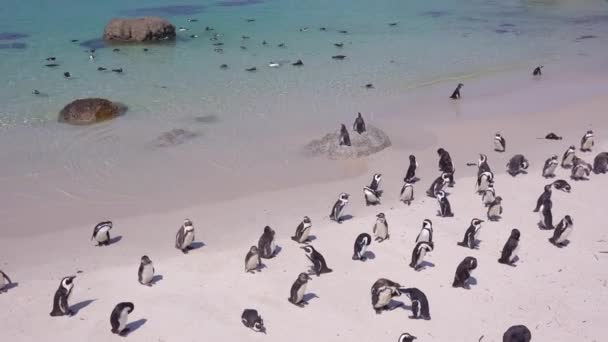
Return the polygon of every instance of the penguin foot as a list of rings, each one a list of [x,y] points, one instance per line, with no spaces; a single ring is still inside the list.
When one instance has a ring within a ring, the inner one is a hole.
[[[362,256],[359,260],[363,262],[364,262],[368,259],[367,258]]]

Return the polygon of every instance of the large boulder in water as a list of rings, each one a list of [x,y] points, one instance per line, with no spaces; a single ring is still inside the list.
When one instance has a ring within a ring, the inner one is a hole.
[[[107,120],[114,118],[122,114],[126,111],[126,106],[119,103],[112,102],[106,99],[98,98],[87,98],[76,100],[68,104],[60,111],[58,121],[76,125],[85,125]]]
[[[168,21],[159,17],[143,17],[141,18],[119,18],[113,19],[105,26],[104,31],[103,39],[107,41],[128,42],[150,42],[168,40],[172,40],[176,38],[175,26]]]
[[[371,125],[367,125],[367,130],[361,134],[354,131],[349,130],[349,134],[351,142],[351,146],[345,146],[339,144],[340,131],[338,130],[325,136],[318,140],[314,140],[306,145],[307,152],[315,156],[322,155],[332,159],[352,159],[371,155],[380,151],[390,146],[391,142],[388,136],[381,130]]]

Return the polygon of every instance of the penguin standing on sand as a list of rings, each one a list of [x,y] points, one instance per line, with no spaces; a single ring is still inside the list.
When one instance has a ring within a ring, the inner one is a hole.
[[[503,335],[502,342],[531,342],[531,332],[526,326],[522,325],[517,325],[509,328]]]
[[[252,273],[254,273],[254,271],[260,271],[261,261],[260,253],[259,252],[258,247],[254,246],[251,246],[249,251],[246,255],[245,260],[245,272]]]
[[[440,148],[436,151],[440,158],[438,164],[439,171],[450,174],[454,174],[455,170],[451,157],[449,153],[449,152],[442,148]]]
[[[366,261],[365,253],[366,253],[367,248],[371,243],[372,239],[370,235],[366,233],[361,233],[356,239],[354,245],[354,253],[352,259],[355,260]]]
[[[347,146],[351,146],[351,144],[350,137],[345,125],[343,123],[341,126],[339,137],[339,145],[342,146],[342,145]]]
[[[594,134],[592,130],[588,130],[582,138],[581,141],[581,145],[580,150],[583,152],[591,152],[592,148],[594,145]]]
[[[155,272],[155,270],[152,262],[148,256],[144,255],[141,259],[140,265],[138,271],[138,280],[140,284],[148,286],[152,286],[152,282]]]
[[[483,192],[482,197],[482,204],[486,207],[490,206],[495,200],[496,196],[494,186],[490,184],[487,190]]]
[[[534,212],[539,212],[540,209],[543,204],[546,200],[551,198],[552,192],[552,188],[553,184],[548,184],[544,186],[544,190],[537,200],[536,206],[533,211]]]
[[[70,309],[68,302],[70,296],[74,285],[74,280],[75,276],[69,276],[62,279],[58,288],[55,293],[53,301],[53,307],[50,316],[63,316],[67,315],[71,316],[75,313]]]
[[[110,235],[109,231],[113,228],[113,223],[110,221],[104,221],[97,224],[94,228],[93,234],[92,235],[91,240],[95,240],[98,246],[105,246],[109,245],[110,241]]]
[[[452,176],[448,173],[443,172],[438,178],[437,177],[426,192],[429,197],[431,197],[435,198],[437,192],[442,191],[445,186],[449,184],[451,177]]]
[[[380,213],[375,216],[377,217],[376,222],[374,225],[373,230],[374,237],[376,242],[382,242],[390,238],[389,231],[389,227],[384,213]]]
[[[0,293],[3,293],[7,291],[8,284],[9,285],[13,284],[12,283],[11,279],[1,270],[0,271]]]
[[[500,196],[496,196],[493,202],[489,205],[487,213],[487,216],[490,221],[497,221],[500,219],[503,212],[502,203],[502,197]]]
[[[457,100],[461,98],[460,90],[463,86],[463,84],[461,83],[459,83],[456,88],[453,92],[450,98],[454,100]]]
[[[573,227],[573,223],[572,219],[570,215],[566,215],[558,224],[555,228],[553,236],[549,240],[551,243],[560,248],[564,247],[567,244],[568,238],[572,231]]]
[[[537,66],[533,71],[533,76],[540,76],[542,75],[542,71],[540,70],[544,67],[542,65],[541,66]]]
[[[494,175],[493,173],[489,171],[485,171],[478,175],[476,185],[476,192],[479,193],[484,193],[493,184],[494,180]]]
[[[417,319],[431,320],[428,300],[425,294],[420,290],[416,288],[399,288],[399,292],[406,295],[411,301],[412,315],[408,318]]]
[[[592,168],[591,164],[588,163],[581,159],[575,156],[574,161],[573,167],[571,170],[571,178],[575,181],[588,179],[591,173]]]
[[[122,302],[117,304],[111,313],[110,320],[111,325],[112,329],[112,333],[124,336],[129,333],[129,328],[127,328],[128,317],[130,313],[134,312],[134,304],[129,302]]]
[[[480,154],[479,157],[477,165],[478,165],[478,176],[482,174],[484,172],[488,172],[492,173],[491,169],[487,160],[487,156],[484,154]]]
[[[412,335],[408,333],[402,333],[399,338],[398,341],[399,342],[414,342],[415,339],[417,339],[417,337]]]
[[[566,168],[571,168],[573,165],[573,160],[575,156],[576,147],[572,144],[564,153],[562,157],[561,167]]]
[[[380,197],[382,192],[379,188],[382,176],[381,174],[374,174],[371,184],[368,186],[364,187],[364,196],[367,206],[372,205],[376,205],[380,204]]]
[[[552,202],[550,198],[546,198],[541,205],[540,218],[539,227],[542,229],[549,230],[554,229],[553,223],[552,206]]]
[[[600,152],[594,159],[594,161],[593,170],[595,174],[604,174],[608,172],[608,152]]]
[[[518,229],[512,229],[510,236],[503,248],[500,259],[497,261],[502,264],[506,264],[511,266],[515,266],[514,263],[518,255],[517,256],[520,246],[520,233]]]
[[[297,226],[296,230],[295,235],[291,237],[292,240],[297,242],[300,243],[305,243],[309,241],[310,232],[312,227],[311,221],[309,217],[305,215],[301,223]]]
[[[323,274],[332,272],[333,270],[328,267],[324,258],[322,254],[315,250],[314,246],[308,245],[300,248],[304,250],[307,257],[312,263],[312,272],[317,275],[317,277]]]
[[[411,260],[410,267],[414,268],[414,270],[418,271],[422,269],[422,263],[426,254],[432,251],[434,246],[432,242],[424,242],[422,241],[417,243],[413,251]]]
[[[409,157],[409,161],[410,163],[406,173],[406,175],[404,179],[404,182],[409,183],[414,183],[416,179],[415,173],[418,166],[418,164],[414,155],[410,155]]]
[[[271,228],[269,226],[265,226],[263,233],[260,238],[258,242],[258,249],[260,253],[261,258],[269,259],[274,257],[276,252],[275,235],[275,231]]]
[[[555,171],[559,163],[558,162],[558,157],[557,155],[553,155],[545,161],[544,166],[542,172],[542,176],[546,178],[551,178],[555,177]]]
[[[477,249],[479,244],[478,239],[481,224],[485,221],[475,218],[471,220],[470,225],[466,231],[462,242],[457,242],[458,245],[472,249]]]
[[[372,285],[371,292],[372,306],[376,313],[376,314],[380,314],[384,311],[391,310],[397,307],[402,306],[402,304],[391,308],[390,305],[393,297],[397,297],[401,295],[399,288],[402,286],[397,283],[390,280],[384,278],[380,278]]]
[[[505,152],[506,150],[506,141],[504,137],[499,133],[496,133],[494,139],[494,141],[495,151],[500,152]]]
[[[405,182],[400,192],[400,200],[409,206],[414,199],[414,191],[413,184],[406,182]]]
[[[341,224],[342,222],[342,213],[344,208],[348,202],[349,200],[349,194],[345,193],[341,193],[338,199],[334,205],[330,214],[330,218],[331,220]]]
[[[432,221],[429,219],[425,219],[423,222],[421,230],[418,235],[415,242],[417,243],[421,242],[425,242],[432,243],[433,241],[433,230]]]
[[[521,173],[525,173],[524,169],[525,170],[529,167],[529,163],[527,159],[522,155],[521,154],[517,154],[511,158],[509,162],[506,166],[507,167],[507,171],[510,175],[514,177],[519,174]]]
[[[353,125],[353,130],[359,134],[366,132],[366,126],[361,113],[359,112],[357,117]]]
[[[245,309],[241,316],[241,320],[245,327],[249,328],[256,332],[266,333],[266,329],[265,329],[262,317],[259,314],[257,310],[253,309]]]
[[[438,216],[445,217],[453,217],[454,215],[451,208],[451,205],[444,191],[438,191],[436,194],[436,198],[437,198],[440,209],[439,208]]]
[[[175,247],[180,250],[185,254],[186,254],[192,249],[191,245],[193,242],[195,237],[193,224],[190,219],[185,219],[183,224],[178,230],[176,236],[176,240]]]
[[[308,281],[312,280],[309,275],[305,273],[300,273],[298,277],[292,286],[290,292],[290,296],[288,299],[291,303],[299,307],[303,307],[309,303],[303,299],[304,297]]]
[[[477,261],[475,257],[468,257],[464,258],[462,262],[458,265],[452,285],[454,287],[461,287],[466,289],[470,288],[468,281],[471,276],[473,270],[477,269]]]

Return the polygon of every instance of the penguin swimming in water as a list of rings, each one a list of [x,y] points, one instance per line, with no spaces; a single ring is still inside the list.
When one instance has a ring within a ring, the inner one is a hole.
[[[312,227],[311,221],[309,217],[305,215],[301,223],[297,226],[296,230],[295,235],[291,237],[292,240],[297,242],[300,243],[305,243],[309,241],[310,232]]]
[[[500,152],[505,152],[506,150],[506,141],[504,137],[499,133],[496,133],[494,139],[494,141],[495,151]]]
[[[454,100],[457,100],[461,98],[460,90],[463,86],[463,84],[461,83],[459,83],[456,88],[453,92],[450,98]]]
[[[573,165],[573,160],[575,156],[575,153],[576,149],[574,145],[572,145],[563,153],[561,165],[564,168],[571,168]]]
[[[468,257],[464,258],[462,262],[458,265],[452,285],[454,287],[461,287],[466,289],[470,288],[468,281],[472,274],[472,271],[477,268],[477,262],[476,258],[468,256]]]
[[[402,333],[399,338],[398,341],[399,342],[414,342],[415,339],[417,339],[417,337],[412,335],[408,333]]]
[[[340,129],[339,140],[339,145],[342,146],[342,145],[347,146],[351,146],[351,144],[350,137],[345,125],[343,124],[342,124]]]
[[[472,249],[477,249],[479,244],[478,239],[481,224],[485,221],[475,218],[471,220],[470,225],[466,231],[462,242],[456,243],[460,246],[465,247]]]
[[[557,247],[561,248],[567,245],[568,238],[572,231],[573,227],[573,223],[572,219],[570,215],[566,215],[558,224],[555,228],[553,236],[548,240]]]
[[[155,271],[154,267],[152,262],[148,256],[144,255],[141,259],[140,265],[138,271],[138,280],[140,284],[148,286],[152,286],[152,281],[154,277]]]
[[[338,199],[334,205],[330,214],[330,219],[338,223],[342,223],[342,212],[349,200],[349,194],[345,193],[341,193]]]
[[[0,271],[0,293],[3,293],[7,291],[7,287],[12,284],[12,282],[10,278],[1,270]]]
[[[478,175],[476,185],[476,192],[479,193],[483,193],[490,188],[493,184],[494,179],[494,175],[493,173],[489,171],[485,171]]]
[[[376,222],[374,225],[373,230],[374,237],[376,242],[382,242],[390,238],[389,230],[389,226],[384,213],[379,213],[375,216],[377,217]]]
[[[502,342],[531,342],[531,332],[526,326],[522,325],[517,325],[509,328],[503,335]]]
[[[287,300],[296,306],[303,307],[309,303],[303,299],[304,297],[308,281],[312,280],[309,275],[305,273],[300,273],[298,277],[292,286],[290,292],[290,296]]]
[[[551,157],[546,160],[544,166],[543,165],[542,176],[545,178],[551,178],[555,177],[555,171],[559,163],[558,162],[558,156],[556,155],[552,155]]]
[[[445,217],[453,217],[454,215],[451,208],[451,205],[444,191],[439,191],[436,193],[436,197],[438,201],[440,209],[438,213],[438,216]]]
[[[370,235],[366,233],[361,233],[356,239],[354,245],[354,253],[352,259],[355,260],[366,261],[365,253],[367,249],[367,248],[371,243],[372,239]]]
[[[193,243],[195,236],[193,224],[191,220],[185,219],[183,224],[178,230],[176,237],[175,247],[180,250],[185,254],[186,254],[192,249],[191,244]]]
[[[575,157],[573,163],[573,167],[571,170],[571,178],[574,180],[587,180],[590,175],[592,170],[592,166],[588,163],[581,159],[577,157]]]
[[[331,59],[342,60],[346,58],[346,56],[344,55],[336,55],[331,57],[333,58]]]
[[[580,150],[583,152],[591,152],[592,148],[594,145],[594,134],[592,130],[588,130],[584,136],[582,137],[581,142]]]
[[[260,268],[262,264],[260,254],[257,246],[251,246],[249,251],[246,255],[245,260],[245,272],[252,273],[256,271],[260,272]]]
[[[429,219],[425,219],[423,222],[421,230],[418,235],[415,242],[417,243],[421,242],[425,242],[432,243],[433,241],[433,232],[432,221]]]
[[[537,200],[536,206],[533,211],[534,212],[539,212],[540,209],[543,204],[546,200],[551,198],[552,192],[552,188],[553,184],[548,184],[544,186],[544,190]]]
[[[608,152],[600,152],[594,159],[594,161],[593,170],[595,174],[605,174],[608,170]]]
[[[53,307],[50,316],[64,316],[66,315],[71,316],[75,313],[70,309],[68,302],[73,289],[75,276],[67,276],[62,279],[58,288],[55,293],[53,301]]]
[[[390,280],[384,278],[380,278],[372,285],[371,292],[372,306],[376,314],[380,314],[384,311],[390,310],[394,309],[403,305],[402,303],[392,308],[391,309],[390,305],[392,298],[397,297],[401,295],[399,288],[402,286],[397,283]]]
[[[427,195],[434,198],[436,197],[436,193],[443,190],[444,187],[449,183],[451,178],[451,174],[444,172],[437,178],[435,180],[431,185],[427,191]]]
[[[298,59],[296,62],[292,63],[292,66],[302,66],[305,64],[301,61],[303,60]]]
[[[506,166],[507,167],[507,171],[510,175],[514,177],[519,174],[522,173],[527,173],[523,170],[525,170],[529,167],[529,163],[527,159],[522,155],[521,154],[517,154],[511,158],[509,162]]]
[[[353,125],[353,130],[358,133],[361,134],[364,132],[366,132],[366,126],[361,113],[359,112],[357,117]]]
[[[417,272],[423,268],[422,263],[426,254],[433,251],[434,244],[431,242],[426,242],[422,241],[417,243],[413,251],[411,260],[410,267],[414,268]]]
[[[540,76],[542,75],[542,71],[540,70],[544,67],[542,65],[541,66],[537,66],[533,71],[533,76]]]
[[[317,275],[317,277],[323,274],[327,273],[331,273],[333,270],[328,267],[324,258],[322,254],[315,250],[313,246],[309,245],[300,248],[304,250],[307,257],[313,264],[312,269],[313,273]]]
[[[502,197],[500,196],[496,196],[493,202],[489,205],[487,213],[487,216],[490,221],[497,221],[500,219],[503,212],[502,203]]]
[[[130,313],[134,312],[134,304],[129,302],[122,302],[117,304],[111,313],[110,320],[111,325],[112,329],[111,328],[112,333],[124,336],[129,333],[129,328],[127,328],[128,317]]]
[[[110,235],[109,231],[113,228],[113,223],[110,221],[105,221],[98,223],[95,227],[92,235],[91,240],[95,240],[98,246],[106,246],[110,244]]]
[[[520,245],[520,233],[518,229],[512,229],[511,233],[509,238],[503,247],[500,259],[497,261],[502,264],[506,264],[511,266],[515,266],[514,263],[518,257],[518,253]]]
[[[406,295],[411,301],[412,315],[408,318],[417,319],[431,320],[428,300],[425,294],[420,290],[416,288],[399,288],[399,292]]]
[[[260,253],[261,258],[269,259],[274,257],[276,252],[275,235],[275,231],[271,228],[269,226],[265,226],[262,234],[258,242],[258,249]]]
[[[400,192],[400,200],[409,206],[414,199],[414,189],[412,184],[407,182],[405,182]]]
[[[482,203],[485,207],[489,207],[494,201],[496,197],[495,190],[493,184],[490,184],[487,189],[483,192],[482,197]]]
[[[553,185],[555,189],[568,193],[572,192],[571,191],[571,187],[570,184],[566,181],[562,179],[560,179],[555,181],[551,184]]]
[[[249,328],[256,332],[260,332],[266,334],[266,330],[264,326],[263,319],[255,309],[245,309],[241,316],[241,320],[245,327]]]
[[[371,184],[368,186],[364,187],[364,196],[367,206],[380,204],[380,197],[382,192],[379,188],[382,177],[382,174],[374,174]]]
[[[406,173],[406,176],[404,178],[404,182],[409,183],[413,183],[417,181],[416,174],[416,170],[418,166],[418,164],[414,155],[410,155],[409,157],[409,161],[410,163]]]
[[[69,72],[64,72],[63,74],[66,79],[67,77],[67,79],[71,78],[71,73]]]

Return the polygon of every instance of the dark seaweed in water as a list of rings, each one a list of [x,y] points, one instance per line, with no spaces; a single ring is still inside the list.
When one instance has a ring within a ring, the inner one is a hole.
[[[184,16],[197,14],[202,12],[205,10],[205,6],[201,5],[168,5],[170,6],[149,7],[145,7],[126,10],[120,12],[128,16],[171,16]]]
[[[232,7],[245,6],[259,4],[263,3],[263,1],[261,0],[222,0],[224,1],[220,1],[216,2],[216,5],[226,7]]]
[[[25,33],[13,32],[0,32],[0,40],[15,40],[29,37],[29,35]]]
[[[0,49],[23,49],[27,48],[27,45],[25,43],[15,42],[14,43],[10,43],[0,44]]]

